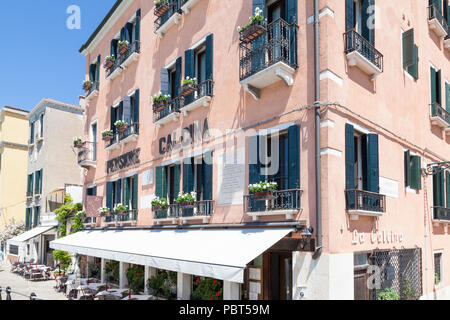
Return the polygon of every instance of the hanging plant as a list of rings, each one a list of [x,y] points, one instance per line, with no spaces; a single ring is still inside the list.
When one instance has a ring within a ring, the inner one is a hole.
[[[197,79],[195,78],[190,78],[188,75],[184,80],[183,78],[183,83],[181,93],[181,95],[185,97],[195,92],[196,90],[197,83]]]
[[[122,55],[126,53],[128,49],[129,45],[129,42],[126,40],[122,40],[124,41],[119,41],[118,43],[119,49],[119,53]]]
[[[106,69],[110,69],[113,65],[115,61],[115,57],[113,56],[107,56],[105,59],[104,64],[104,68]]]
[[[83,83],[83,88],[85,91],[89,90],[92,86],[93,82],[89,80],[85,80]]]
[[[74,137],[73,144],[75,148],[81,148],[83,144],[82,139],[78,137],[76,137],[75,139]]]
[[[240,40],[247,43],[252,41],[260,36],[266,32],[266,23],[267,21],[262,14],[264,12],[259,7],[255,8],[255,13],[250,19],[249,23],[242,27],[237,26],[237,30],[240,34]]]
[[[161,17],[168,11],[168,0],[156,0],[158,1],[154,1],[155,8],[154,13],[156,16]]]

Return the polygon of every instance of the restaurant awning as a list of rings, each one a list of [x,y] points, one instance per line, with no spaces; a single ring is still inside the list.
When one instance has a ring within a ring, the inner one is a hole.
[[[50,248],[68,252],[135,264],[143,265],[161,269],[241,283],[244,283],[244,270],[247,264],[259,256],[293,230],[293,228],[271,228],[255,229],[214,229],[202,230],[198,229],[156,230],[100,230],[84,231],[59,239],[50,242]]]
[[[20,245],[28,240],[38,236],[41,234],[46,232],[57,227],[54,225],[50,225],[52,226],[44,226],[36,227],[15,237],[8,240],[7,243],[13,245]]]

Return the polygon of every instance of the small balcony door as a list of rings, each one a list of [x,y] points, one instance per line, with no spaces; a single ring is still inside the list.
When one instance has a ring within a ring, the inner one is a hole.
[[[286,21],[285,12],[285,0],[280,0],[268,5],[267,10],[267,18],[269,27],[267,36],[268,38],[268,43],[273,45],[269,45],[268,49],[269,61],[278,61],[282,58],[287,58],[287,52],[282,51],[282,47],[281,43],[282,39],[286,38],[286,30],[282,30],[281,24],[273,24],[280,18]]]

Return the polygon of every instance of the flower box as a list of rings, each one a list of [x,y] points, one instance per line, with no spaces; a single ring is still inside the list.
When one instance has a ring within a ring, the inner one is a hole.
[[[240,31],[240,41],[247,43],[248,43],[254,40],[262,35],[266,32],[266,28],[264,23],[260,21],[256,21],[243,30]]]
[[[92,82],[88,81],[87,81],[83,83],[83,88],[86,92],[87,91],[92,87]]]
[[[122,44],[119,48],[119,54],[123,55],[127,52],[128,48],[128,44]]]
[[[256,198],[267,199],[272,197],[273,193],[274,192],[270,190],[266,190],[268,191],[258,192],[252,193],[253,197]]]
[[[110,141],[113,137],[114,136],[113,133],[106,133],[108,134],[103,134],[102,137],[103,141]]]
[[[74,147],[77,148],[82,148],[83,144],[84,143],[80,140],[76,140],[72,143],[74,143]]]
[[[181,96],[185,97],[195,92],[196,90],[195,86],[189,83],[182,86]]]
[[[128,129],[128,125],[126,124],[122,124],[124,125],[117,126],[117,129],[119,133],[123,133]]]
[[[167,209],[167,206],[155,205],[152,206],[152,211],[162,211]]]
[[[181,207],[192,207],[194,206],[194,202],[192,201],[182,201],[184,202],[180,202],[179,205]]]
[[[153,105],[153,108],[155,112],[159,112],[166,108],[167,106],[167,102],[168,104],[167,100],[162,100],[157,102],[156,101]]]
[[[161,17],[167,12],[169,8],[167,4],[166,3],[162,3],[155,7],[154,13],[157,17]]]
[[[105,61],[104,66],[105,69],[109,69],[113,66],[114,62],[115,61],[110,60],[106,60],[108,61]]]

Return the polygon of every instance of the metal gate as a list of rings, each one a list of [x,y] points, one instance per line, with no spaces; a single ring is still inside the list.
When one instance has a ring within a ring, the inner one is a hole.
[[[377,300],[380,293],[385,290],[391,289],[397,292],[401,300],[416,300],[420,298],[422,294],[422,251],[419,247],[414,249],[392,250],[374,251],[370,258],[370,264],[379,267],[379,274],[381,287],[370,290],[370,296],[372,300]]]

